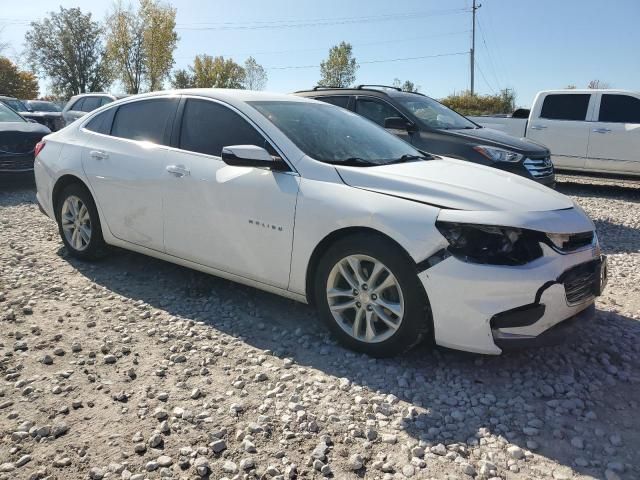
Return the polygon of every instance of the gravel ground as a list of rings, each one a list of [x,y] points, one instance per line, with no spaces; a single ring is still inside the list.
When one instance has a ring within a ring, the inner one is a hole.
[[[0,479],[288,478],[453,479],[640,479],[639,353],[640,340],[640,189],[562,183],[559,189],[575,198],[594,219],[612,270],[608,290],[597,303],[598,315],[564,345],[487,357],[422,346],[401,357],[380,361],[346,351],[330,340],[311,307],[139,255],[118,250],[95,265],[69,259],[52,223],[37,210],[32,186],[3,188],[0,197]]]

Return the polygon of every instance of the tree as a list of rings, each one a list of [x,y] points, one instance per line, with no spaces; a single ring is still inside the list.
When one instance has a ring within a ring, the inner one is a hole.
[[[396,78],[395,78],[393,82],[393,86],[396,87],[401,88],[402,91],[415,93],[419,91],[420,87],[420,86],[415,85],[414,83],[409,80],[407,80],[403,83],[400,79]]]
[[[121,2],[114,5],[114,10],[106,19],[107,33],[107,45],[106,49],[109,60],[117,77],[124,85],[126,92],[130,94],[136,94],[140,92],[145,71],[144,46],[144,26],[142,18],[134,11],[131,4],[125,9]]]
[[[19,70],[17,66],[6,57],[0,57],[0,90],[3,94],[24,99],[33,99],[37,98],[39,92],[38,85],[38,79],[33,73]]]
[[[265,88],[267,81],[267,74],[265,70],[253,57],[249,57],[244,64],[245,75],[244,88],[251,90],[262,90]]]
[[[479,95],[477,94],[471,95],[469,91],[465,91],[460,94],[453,94],[441,100],[441,103],[451,108],[464,115],[485,115],[511,113],[515,110],[515,101],[516,95],[513,89],[502,89],[499,95]]]
[[[109,58],[128,93],[136,94],[142,90],[145,83],[151,91],[161,89],[174,63],[173,53],[177,45],[178,37],[175,31],[175,22],[176,10],[168,5],[162,5],[156,0],[141,0],[137,12],[130,3],[126,8],[120,1],[115,5],[114,10],[107,18],[107,50]]]
[[[344,41],[330,49],[328,58],[320,63],[321,78],[317,85],[329,87],[348,87],[355,81],[358,65],[355,58],[353,57],[351,44],[344,42]]]
[[[151,91],[162,89],[164,81],[168,76],[174,63],[173,53],[177,45],[178,37],[175,31],[176,23],[176,9],[168,5],[163,5],[155,0],[141,0],[140,11],[143,24],[143,46],[146,78]]]
[[[66,9],[60,6],[60,12],[50,12],[45,20],[31,23],[31,29],[25,34],[27,57],[31,67],[49,78],[54,92],[68,96],[87,92],[103,90],[111,84],[111,76],[103,45],[103,31],[99,23],[92,21],[91,14],[83,14],[79,8]]]
[[[213,87],[222,88],[235,88],[240,89],[244,88],[245,78],[245,70],[238,64],[231,59],[226,60],[221,56],[214,57],[205,54],[195,56],[193,65],[189,67],[192,73],[193,82],[193,86],[197,88],[209,88]]]
[[[176,89],[181,89],[192,88],[194,85],[194,79],[192,75],[188,71],[184,69],[180,69],[175,71],[171,83],[172,87]]]
[[[588,89],[606,89],[610,88],[610,84],[606,82],[596,79],[594,79],[589,82],[587,86]]]

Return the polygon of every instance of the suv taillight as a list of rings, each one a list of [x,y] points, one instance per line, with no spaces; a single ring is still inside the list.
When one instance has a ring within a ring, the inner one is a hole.
[[[45,145],[45,141],[43,140],[42,140],[36,144],[34,150],[34,158],[37,157],[40,152],[41,152]]]

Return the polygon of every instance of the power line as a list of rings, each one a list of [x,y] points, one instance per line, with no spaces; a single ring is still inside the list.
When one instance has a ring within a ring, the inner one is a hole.
[[[486,42],[484,32],[479,17],[477,20],[482,39],[485,49],[489,62],[488,62],[493,74],[496,83],[500,88],[501,83],[498,78],[497,72],[495,66],[490,50]]]
[[[427,35],[402,39],[390,40],[352,44],[352,47],[360,47],[374,45],[378,45],[395,43],[399,43],[430,38],[458,35],[466,33],[470,33],[468,29],[463,31],[451,32]],[[321,48],[294,49],[273,51],[251,52],[222,53],[221,56],[229,57],[238,56],[252,56],[289,53],[319,51],[327,51],[326,47]],[[195,57],[195,55],[185,56],[174,57],[177,59],[186,59]]]
[[[487,85],[494,95],[498,93],[488,81],[482,70],[479,65],[477,61],[475,61],[475,65],[484,81],[486,85]]]
[[[388,59],[381,59],[361,61],[357,63],[360,65],[365,64],[387,63],[392,62],[407,61],[442,57],[463,55],[467,55],[469,53],[465,51],[466,52],[456,52],[439,54],[422,56],[411,57],[407,57]],[[274,70],[297,69],[319,68],[318,64],[313,65],[290,66],[270,67],[265,67],[266,70]]]
[[[411,20],[426,17],[461,14],[469,10],[465,8],[461,9],[455,9],[437,10],[426,12],[413,12],[373,16],[343,17],[330,18],[310,20],[277,20],[261,22],[259,21],[242,23],[242,22],[185,23],[177,24],[176,30],[241,30],[274,29],[325,26],[363,23],[384,22],[398,20]]]

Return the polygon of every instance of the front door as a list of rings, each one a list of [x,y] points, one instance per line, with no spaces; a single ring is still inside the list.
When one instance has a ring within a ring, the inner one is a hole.
[[[598,121],[593,123],[590,137],[587,164],[587,169],[625,174],[625,173],[640,174],[640,98],[626,94],[601,93]]]
[[[586,122],[592,101],[592,95],[588,93],[563,93],[561,94],[547,94],[543,101],[539,111],[534,111],[530,122],[527,127],[526,137],[548,147],[551,152],[554,165],[560,168],[571,169],[584,169],[586,160],[590,128],[590,122]]]
[[[220,159],[222,147],[234,145],[255,145],[266,148],[275,156],[276,151],[244,116],[226,105],[210,99],[188,98],[185,103],[176,148],[170,149],[166,158],[163,187],[165,245],[167,253],[210,267],[281,288],[288,287],[295,211],[299,182],[297,174],[290,172],[276,172],[265,169],[227,165]]]
[[[383,127],[385,126],[385,118],[398,117],[405,119],[407,118],[391,105],[384,101],[376,98],[364,96],[357,96],[355,104],[355,111],[359,114]],[[388,131],[408,142],[411,143],[410,135],[407,129],[388,129]]]

